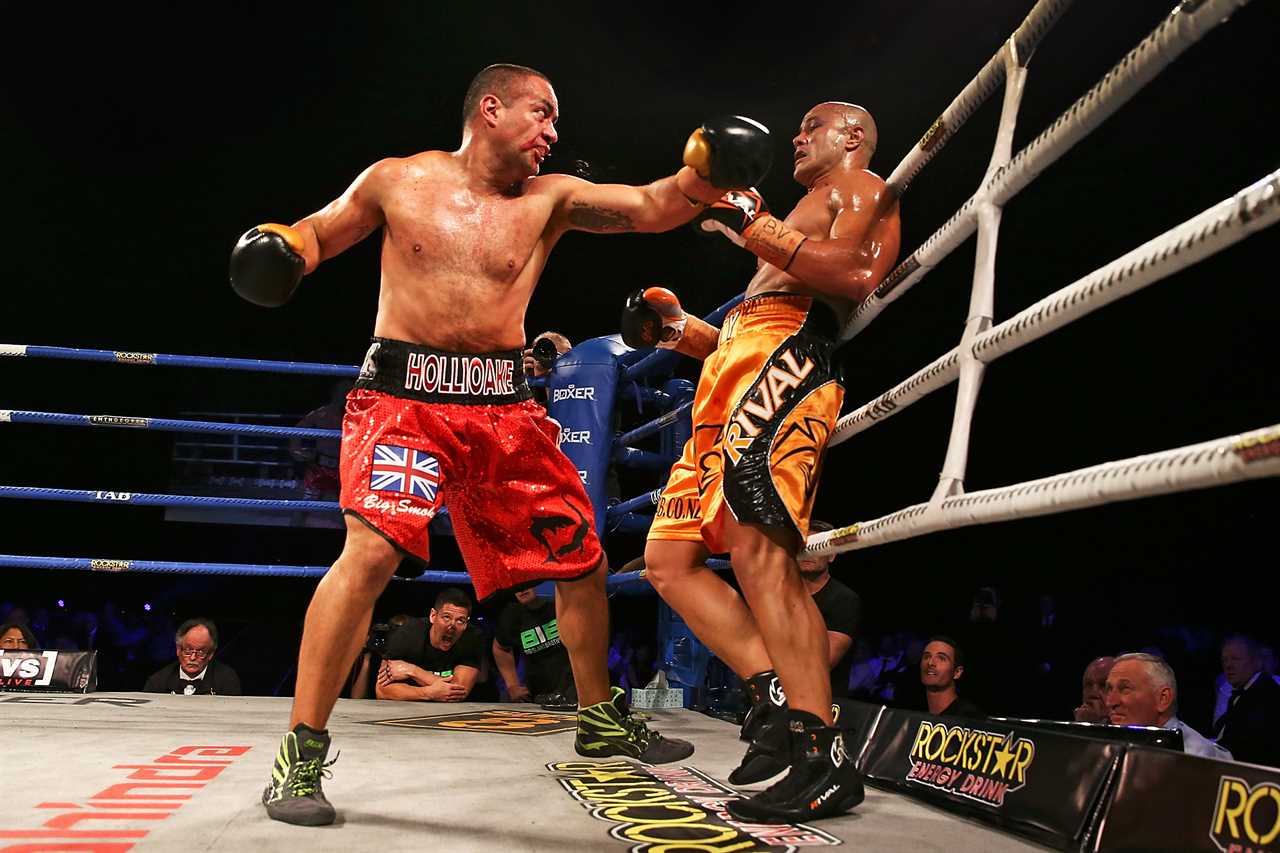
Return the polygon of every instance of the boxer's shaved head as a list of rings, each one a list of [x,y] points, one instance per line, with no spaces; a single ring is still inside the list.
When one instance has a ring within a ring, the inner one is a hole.
[[[868,158],[874,153],[878,142],[878,130],[873,117],[865,108],[851,103],[831,101],[818,105],[831,111],[842,124],[842,129],[847,132],[859,127],[863,130],[864,138],[862,143],[867,153]]]
[[[483,96],[487,94],[494,94],[505,104],[510,104],[520,93],[522,85],[532,76],[551,83],[544,73],[528,67],[514,64],[498,63],[489,66],[480,71],[472,80],[465,95],[462,114],[464,128],[476,111]]]

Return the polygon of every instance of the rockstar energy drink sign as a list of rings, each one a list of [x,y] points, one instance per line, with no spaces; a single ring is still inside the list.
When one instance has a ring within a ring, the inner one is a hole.
[[[936,717],[918,712],[883,708],[873,717],[856,703],[846,703],[841,719],[874,719],[859,757],[859,767],[871,783],[1025,836],[1055,849],[1077,849],[1126,745],[1054,730],[1025,721]]]
[[[909,755],[911,767],[905,778],[909,781],[946,791],[997,808],[1003,807],[1007,795],[1024,787],[1036,755],[1035,741],[1014,734],[993,732],[939,721],[920,720]]]
[[[1254,765],[1196,757],[1172,750],[1138,747],[1127,751],[1095,843],[1090,850],[1169,850],[1211,853],[1280,853],[1280,770]]]
[[[1280,785],[1272,781],[1264,781],[1252,785],[1244,779],[1231,776],[1221,776],[1210,835],[1217,848],[1224,853],[1269,853],[1280,850],[1280,844],[1276,843],[1280,834]]]
[[[782,851],[793,853],[803,848],[834,846],[842,841],[822,831],[800,824],[748,824],[736,821],[726,812],[725,803],[741,795],[691,767],[652,767],[621,761],[577,761],[547,764],[568,793],[590,810],[591,817],[613,824],[608,834],[629,845],[631,853],[678,851],[685,853],[743,853],[747,851]]]

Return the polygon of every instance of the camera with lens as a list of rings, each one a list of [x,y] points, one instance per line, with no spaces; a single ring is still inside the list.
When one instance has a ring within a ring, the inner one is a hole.
[[[387,646],[389,636],[393,629],[391,625],[386,623],[375,623],[370,626],[369,634],[365,646],[365,650],[380,655],[384,653]]]
[[[531,356],[543,370],[550,370],[555,361],[560,356],[554,343],[550,338],[544,337],[534,342],[531,351]]]

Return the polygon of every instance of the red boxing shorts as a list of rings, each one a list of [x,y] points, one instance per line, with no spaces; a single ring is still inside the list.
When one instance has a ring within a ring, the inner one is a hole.
[[[588,574],[600,564],[603,554],[593,527],[593,512],[576,468],[558,449],[559,426],[533,401],[523,375],[520,351],[473,354],[452,353],[375,337],[346,405],[341,444],[341,507],[387,539],[403,553],[427,563],[429,556],[427,526],[443,505],[448,507],[457,542],[480,601],[504,589],[527,587],[546,580],[572,580]]]

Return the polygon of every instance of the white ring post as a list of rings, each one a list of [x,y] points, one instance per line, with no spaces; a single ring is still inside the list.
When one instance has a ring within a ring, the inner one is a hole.
[[[975,337],[991,328],[994,311],[994,284],[996,251],[1002,208],[986,191],[977,194],[978,240],[969,312],[960,346],[960,381],[946,456],[938,484],[930,504],[936,508],[943,498],[963,492],[972,419],[986,365],[975,356],[972,344]],[[1003,52],[1005,67],[1005,91],[997,137],[991,159],[980,185],[985,188],[996,173],[1004,168],[1010,160],[1014,130],[1027,75],[1027,67],[1019,61],[1015,40],[1010,37]]]

